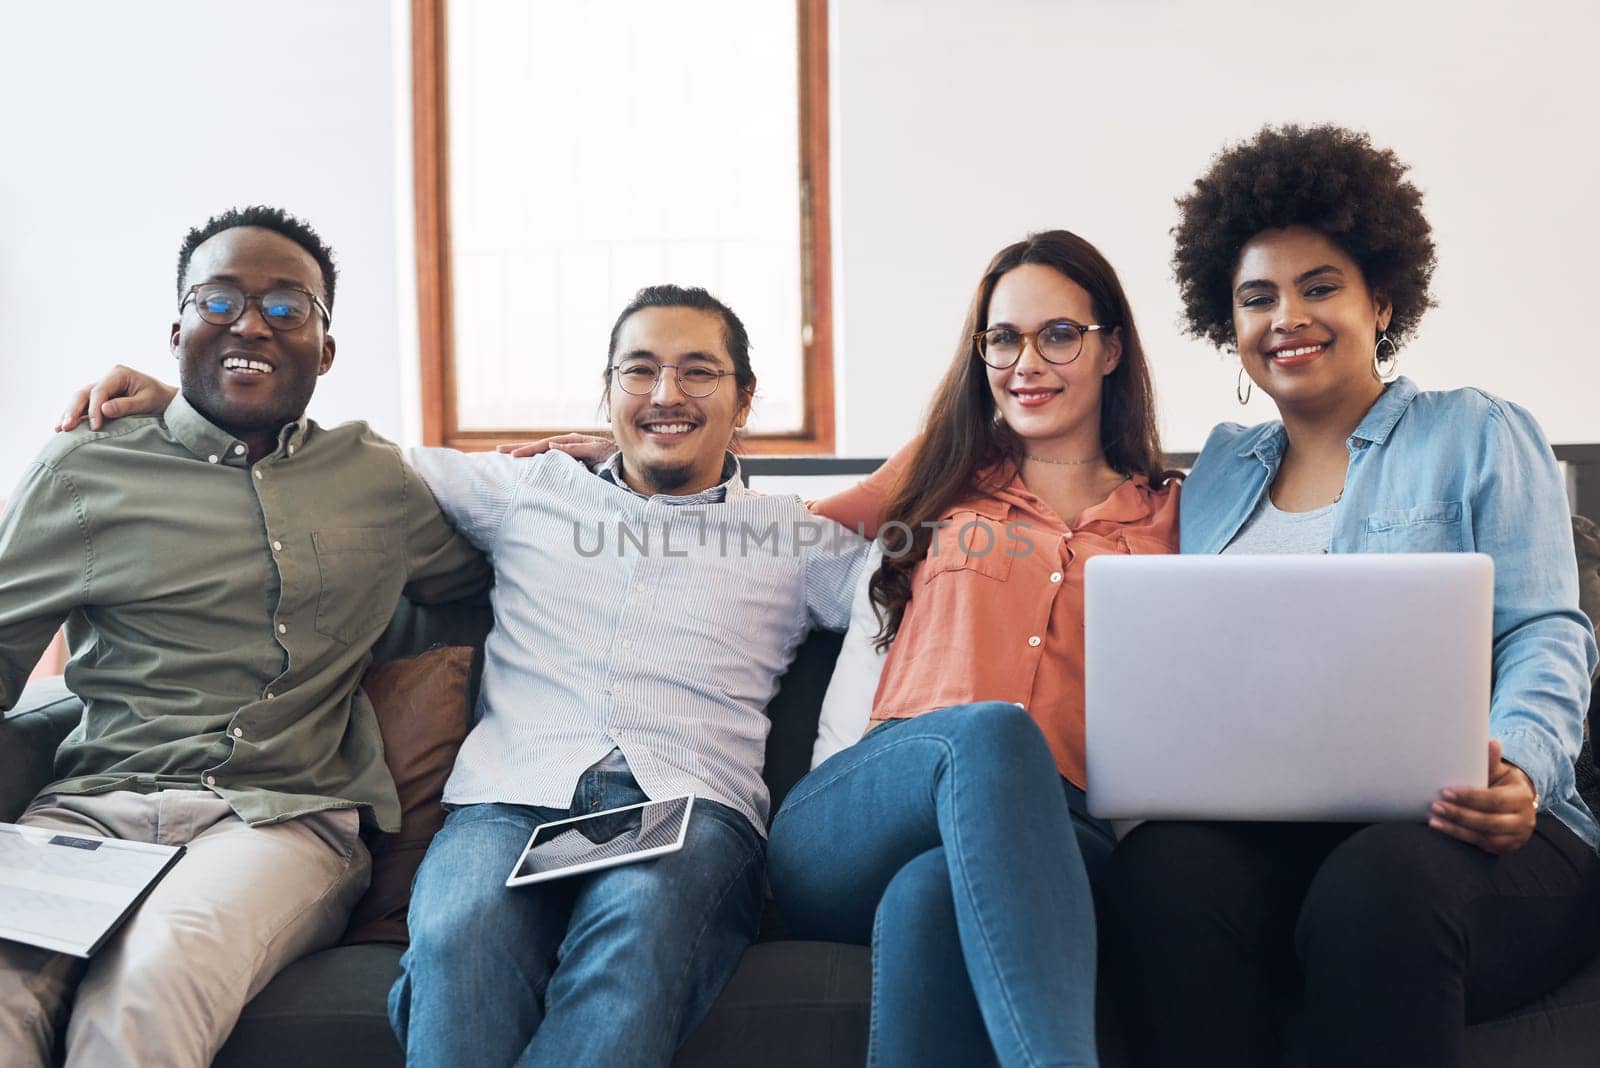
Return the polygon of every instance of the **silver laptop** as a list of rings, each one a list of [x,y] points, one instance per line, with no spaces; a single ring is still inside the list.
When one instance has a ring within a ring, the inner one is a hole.
[[[1087,792],[1089,812],[1101,818],[1342,821],[1426,820],[1429,805],[1445,786],[1482,786],[1486,783],[1494,563],[1484,554],[1338,554],[1334,555],[1100,556],[1088,561],[1085,574]]]

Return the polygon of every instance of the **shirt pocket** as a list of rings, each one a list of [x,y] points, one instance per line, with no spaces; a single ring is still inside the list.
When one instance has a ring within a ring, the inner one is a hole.
[[[1370,514],[1363,523],[1361,534],[1361,551],[1391,553],[1465,552],[1472,549],[1464,504],[1458,500],[1425,503],[1406,508],[1383,509]]]
[[[946,515],[943,521],[949,525],[936,532],[935,544],[931,545],[923,567],[923,583],[933,582],[940,575],[975,574],[1002,582],[1008,577],[1018,544],[1007,532],[1008,506],[998,505],[986,510],[958,509]]]
[[[318,633],[345,643],[356,641],[374,632],[394,611],[396,598],[385,596],[399,565],[392,547],[390,532],[382,528],[344,528],[313,531],[312,536],[319,574],[319,585],[315,627]]]

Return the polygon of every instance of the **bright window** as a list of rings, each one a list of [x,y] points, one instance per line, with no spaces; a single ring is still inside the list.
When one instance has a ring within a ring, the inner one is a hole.
[[[832,410],[826,260],[825,2],[789,4],[724,0],[531,3],[524,0],[420,0],[416,5],[420,291],[423,325],[425,435],[431,441],[478,447],[543,431],[597,426],[607,334],[614,317],[641,286],[663,282],[703,286],[732,306],[749,328],[759,393],[746,440],[749,451],[832,451]]]

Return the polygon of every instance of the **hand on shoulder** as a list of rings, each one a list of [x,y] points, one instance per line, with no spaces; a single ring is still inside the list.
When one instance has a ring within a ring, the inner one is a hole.
[[[163,413],[177,395],[177,388],[165,384],[151,376],[119,364],[100,379],[76,391],[69,399],[63,415],[54,428],[59,432],[71,430],[86,418],[92,430],[102,430],[103,422],[129,416]]]
[[[524,442],[502,444],[496,447],[497,452],[516,458],[527,458],[552,450],[563,452],[589,465],[599,463],[616,451],[616,445],[610,437],[598,434],[572,432]]]

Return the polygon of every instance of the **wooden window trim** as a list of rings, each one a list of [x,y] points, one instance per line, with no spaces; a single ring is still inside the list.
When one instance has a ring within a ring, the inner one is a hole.
[[[516,428],[466,431],[459,429],[455,400],[452,283],[450,245],[445,0],[412,0],[413,140],[422,431],[424,444],[477,450],[572,429],[568,427]],[[802,317],[802,370],[806,414],[802,430],[783,434],[745,434],[741,439],[741,451],[751,454],[826,455],[835,450],[828,114],[828,59],[827,0],[797,0],[799,60]]]

